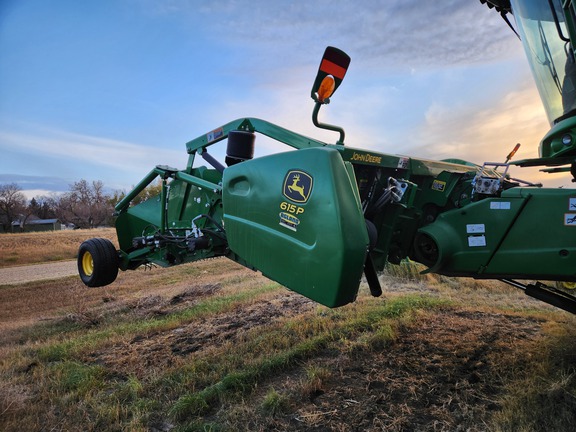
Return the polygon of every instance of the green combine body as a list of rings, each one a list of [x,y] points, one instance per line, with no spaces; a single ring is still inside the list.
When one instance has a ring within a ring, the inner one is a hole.
[[[350,60],[344,52],[328,46],[310,95],[316,102],[312,120],[316,126],[340,133],[335,145],[315,140],[259,119],[243,118],[223,125],[187,143],[188,163],[183,170],[158,165],[116,207],[119,250],[103,239],[91,239],[81,245],[78,261],[80,276],[87,286],[101,286],[113,282],[118,272],[150,264],[166,267],[222,255],[267,276],[288,288],[331,308],[354,302],[363,274],[374,296],[382,294],[377,274],[387,263],[398,264],[406,258],[424,264],[430,272],[446,275],[498,279],[526,290],[526,293],[576,314],[576,298],[570,288],[576,286],[576,189],[550,189],[509,177],[511,153],[505,163],[475,164],[459,160],[434,161],[380,153],[344,146],[344,129],[318,122],[319,111],[343,80]],[[573,61],[572,46],[560,34],[573,35],[571,20],[565,19],[573,10],[570,2],[530,1],[483,1],[503,14],[514,11],[526,44],[530,42],[528,20],[558,23],[554,41],[568,47],[563,61]],[[552,130],[542,141],[540,158],[515,162],[520,166],[541,166],[549,172],[574,170],[576,155],[576,126],[574,113],[570,110],[554,118]],[[253,158],[257,133],[287,145],[287,152]],[[130,202],[159,176],[162,180],[161,195],[133,206]],[[218,161],[209,153],[211,145],[227,141],[226,165]],[[514,279],[548,281],[526,283]],[[197,166],[199,156],[208,166]],[[550,4],[557,6],[551,14]]]

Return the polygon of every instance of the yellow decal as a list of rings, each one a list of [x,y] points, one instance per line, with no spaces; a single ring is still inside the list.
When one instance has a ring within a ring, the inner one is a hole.
[[[363,162],[371,163],[380,164],[382,160],[382,156],[375,156],[368,153],[362,153],[364,154],[354,152],[351,158],[352,161],[356,161]]]
[[[432,185],[431,188],[433,190],[442,192],[444,191],[446,186],[446,181],[434,180]]]
[[[313,180],[312,176],[301,170],[291,170],[286,175],[285,180],[284,178],[283,194],[286,198],[292,201],[303,204],[307,202],[311,193],[313,185]]]
[[[304,213],[305,209],[303,208],[287,202],[282,202],[280,205],[280,209],[287,212],[298,215]]]

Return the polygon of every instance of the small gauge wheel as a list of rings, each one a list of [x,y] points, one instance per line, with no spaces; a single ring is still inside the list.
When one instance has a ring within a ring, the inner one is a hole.
[[[556,284],[556,288],[563,290],[567,290],[572,291],[576,289],[576,282],[557,281]]]
[[[82,243],[79,249],[77,261],[79,275],[83,283],[89,287],[99,287],[107,285],[113,282],[117,278],[119,260],[117,250],[110,240],[102,238],[93,238]]]

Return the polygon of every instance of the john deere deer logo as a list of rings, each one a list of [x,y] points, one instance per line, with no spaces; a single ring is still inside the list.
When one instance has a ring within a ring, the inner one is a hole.
[[[299,203],[307,203],[312,188],[313,180],[309,174],[299,170],[288,171],[284,181],[283,192],[284,196],[292,201]]]

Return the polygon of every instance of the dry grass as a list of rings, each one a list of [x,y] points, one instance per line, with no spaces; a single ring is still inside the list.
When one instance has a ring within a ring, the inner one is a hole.
[[[508,385],[508,392],[502,399],[502,410],[496,413],[493,421],[496,431],[518,431],[527,432],[543,430],[552,431],[576,430],[576,347],[574,343],[576,336],[576,330],[573,320],[565,322],[549,322],[545,324],[547,333],[549,337],[542,340],[537,350],[526,352],[526,361],[514,370],[514,375]]]
[[[411,268],[382,276],[385,294],[379,299],[370,298],[365,285],[356,303],[334,310],[321,307],[228,260],[216,259],[171,268],[121,272],[116,282],[105,289],[88,289],[73,277],[0,288],[0,431],[42,430],[213,431],[350,431],[573,430],[576,419],[575,317],[548,307],[500,284],[420,275]],[[87,238],[106,234],[87,231]]]
[[[205,285],[218,283],[223,280],[232,278],[240,282],[246,279],[253,280],[254,273],[229,260],[221,259],[202,261],[194,265],[186,265],[165,269],[155,268],[151,270],[140,268],[134,271],[120,272],[114,284],[101,288],[87,288],[77,276],[10,286],[0,287],[0,302],[2,309],[0,316],[0,343],[9,343],[22,329],[40,322],[40,327],[66,315],[71,322],[75,319],[79,322],[83,320],[91,321],[98,316],[117,313],[118,309],[128,307],[142,314],[151,313],[153,303],[149,300],[153,297],[170,299],[177,295],[186,296],[186,292],[190,290],[197,292]],[[180,305],[188,304],[183,301]]]
[[[0,234],[0,268],[5,267],[49,262],[76,258],[79,246],[83,241],[95,237],[100,237],[107,238],[117,244],[115,229],[111,228],[101,228],[103,229],[41,232],[10,234]]]

